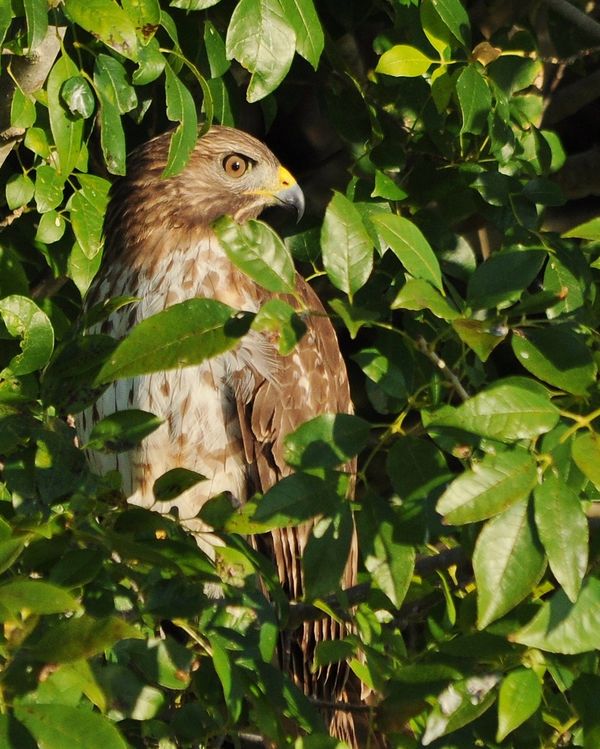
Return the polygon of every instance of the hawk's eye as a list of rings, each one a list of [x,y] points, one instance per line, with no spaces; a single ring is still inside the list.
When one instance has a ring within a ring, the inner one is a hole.
[[[223,168],[227,175],[234,178],[238,178],[244,175],[251,165],[248,159],[243,156],[234,153],[227,156],[223,162]]]

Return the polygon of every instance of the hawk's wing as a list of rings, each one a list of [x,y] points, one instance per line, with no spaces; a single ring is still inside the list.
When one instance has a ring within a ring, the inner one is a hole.
[[[302,278],[298,277],[297,290],[305,307],[312,312],[307,319],[307,331],[291,354],[279,359],[279,371],[276,378],[256,380],[253,392],[249,394],[238,389],[236,397],[242,437],[247,460],[253,467],[259,483],[258,489],[264,493],[279,480],[293,472],[283,458],[284,438],[307,420],[324,413],[351,413],[352,409],[347,374],[333,327],[314,291]],[[302,630],[293,634],[285,641],[282,656],[288,662],[283,664],[293,675],[298,684],[309,694],[330,700],[338,699],[346,677],[346,665],[336,665],[311,674],[311,663],[316,642],[343,637],[347,632],[345,627],[328,618],[303,625]],[[303,593],[301,557],[313,524],[307,522],[297,527],[276,529],[269,536],[258,539],[258,543],[276,563],[279,577],[290,599],[302,599]],[[356,583],[357,545],[354,537],[342,583],[344,588]]]

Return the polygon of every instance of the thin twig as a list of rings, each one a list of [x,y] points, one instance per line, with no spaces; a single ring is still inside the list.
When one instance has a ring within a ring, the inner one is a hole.
[[[426,340],[421,335],[416,340],[416,345],[419,351],[425,355],[441,372],[446,379],[452,386],[460,398],[464,402],[470,398],[469,394],[465,389],[456,375],[450,370],[445,361],[438,356],[428,345]]]

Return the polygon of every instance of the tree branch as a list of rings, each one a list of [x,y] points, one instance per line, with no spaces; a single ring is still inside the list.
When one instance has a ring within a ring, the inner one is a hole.
[[[542,0],[546,5],[584,32],[595,39],[600,40],[600,24],[566,0]]]

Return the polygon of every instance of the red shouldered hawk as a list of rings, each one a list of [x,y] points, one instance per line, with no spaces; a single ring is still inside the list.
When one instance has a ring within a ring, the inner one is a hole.
[[[94,466],[101,472],[116,468],[121,472],[129,502],[166,513],[175,505],[179,516],[205,550],[211,553],[211,531],[196,516],[208,498],[226,490],[240,503],[257,491],[264,492],[291,471],[283,459],[283,438],[307,420],[321,413],[352,411],[346,370],[332,326],[312,288],[298,275],[296,288],[307,309],[317,312],[306,320],[308,329],[292,354],[282,358],[269,338],[251,330],[235,349],[195,366],[113,382],[85,417],[84,431],[89,431],[92,422],[121,409],[136,408],[157,414],[165,422],[136,449],[119,455],[93,454]],[[106,332],[118,337],[125,336],[137,322],[176,303],[195,297],[212,297],[236,309],[256,312],[271,295],[237,269],[227,258],[210,226],[219,216],[230,215],[240,222],[257,217],[266,206],[284,204],[303,212],[305,198],[295,180],[264,144],[242,131],[214,126],[197,141],[186,168],[177,176],[163,179],[169,148],[169,134],[154,138],[131,154],[127,175],[115,184],[105,224],[106,247],[104,265],[92,291],[92,302],[124,294],[141,298],[139,304],[111,315]],[[342,698],[347,667],[330,667],[311,674],[310,663],[317,641],[343,636],[344,628],[330,619],[308,624],[292,636],[285,668],[307,694],[329,702]],[[280,579],[291,600],[303,597],[301,558],[312,523],[272,532],[270,545]],[[170,502],[156,502],[152,490],[154,481],[164,472],[181,465],[208,478]],[[331,733],[357,747],[351,713],[337,711],[332,718]],[[354,541],[342,583],[346,588],[356,582],[357,552]]]

